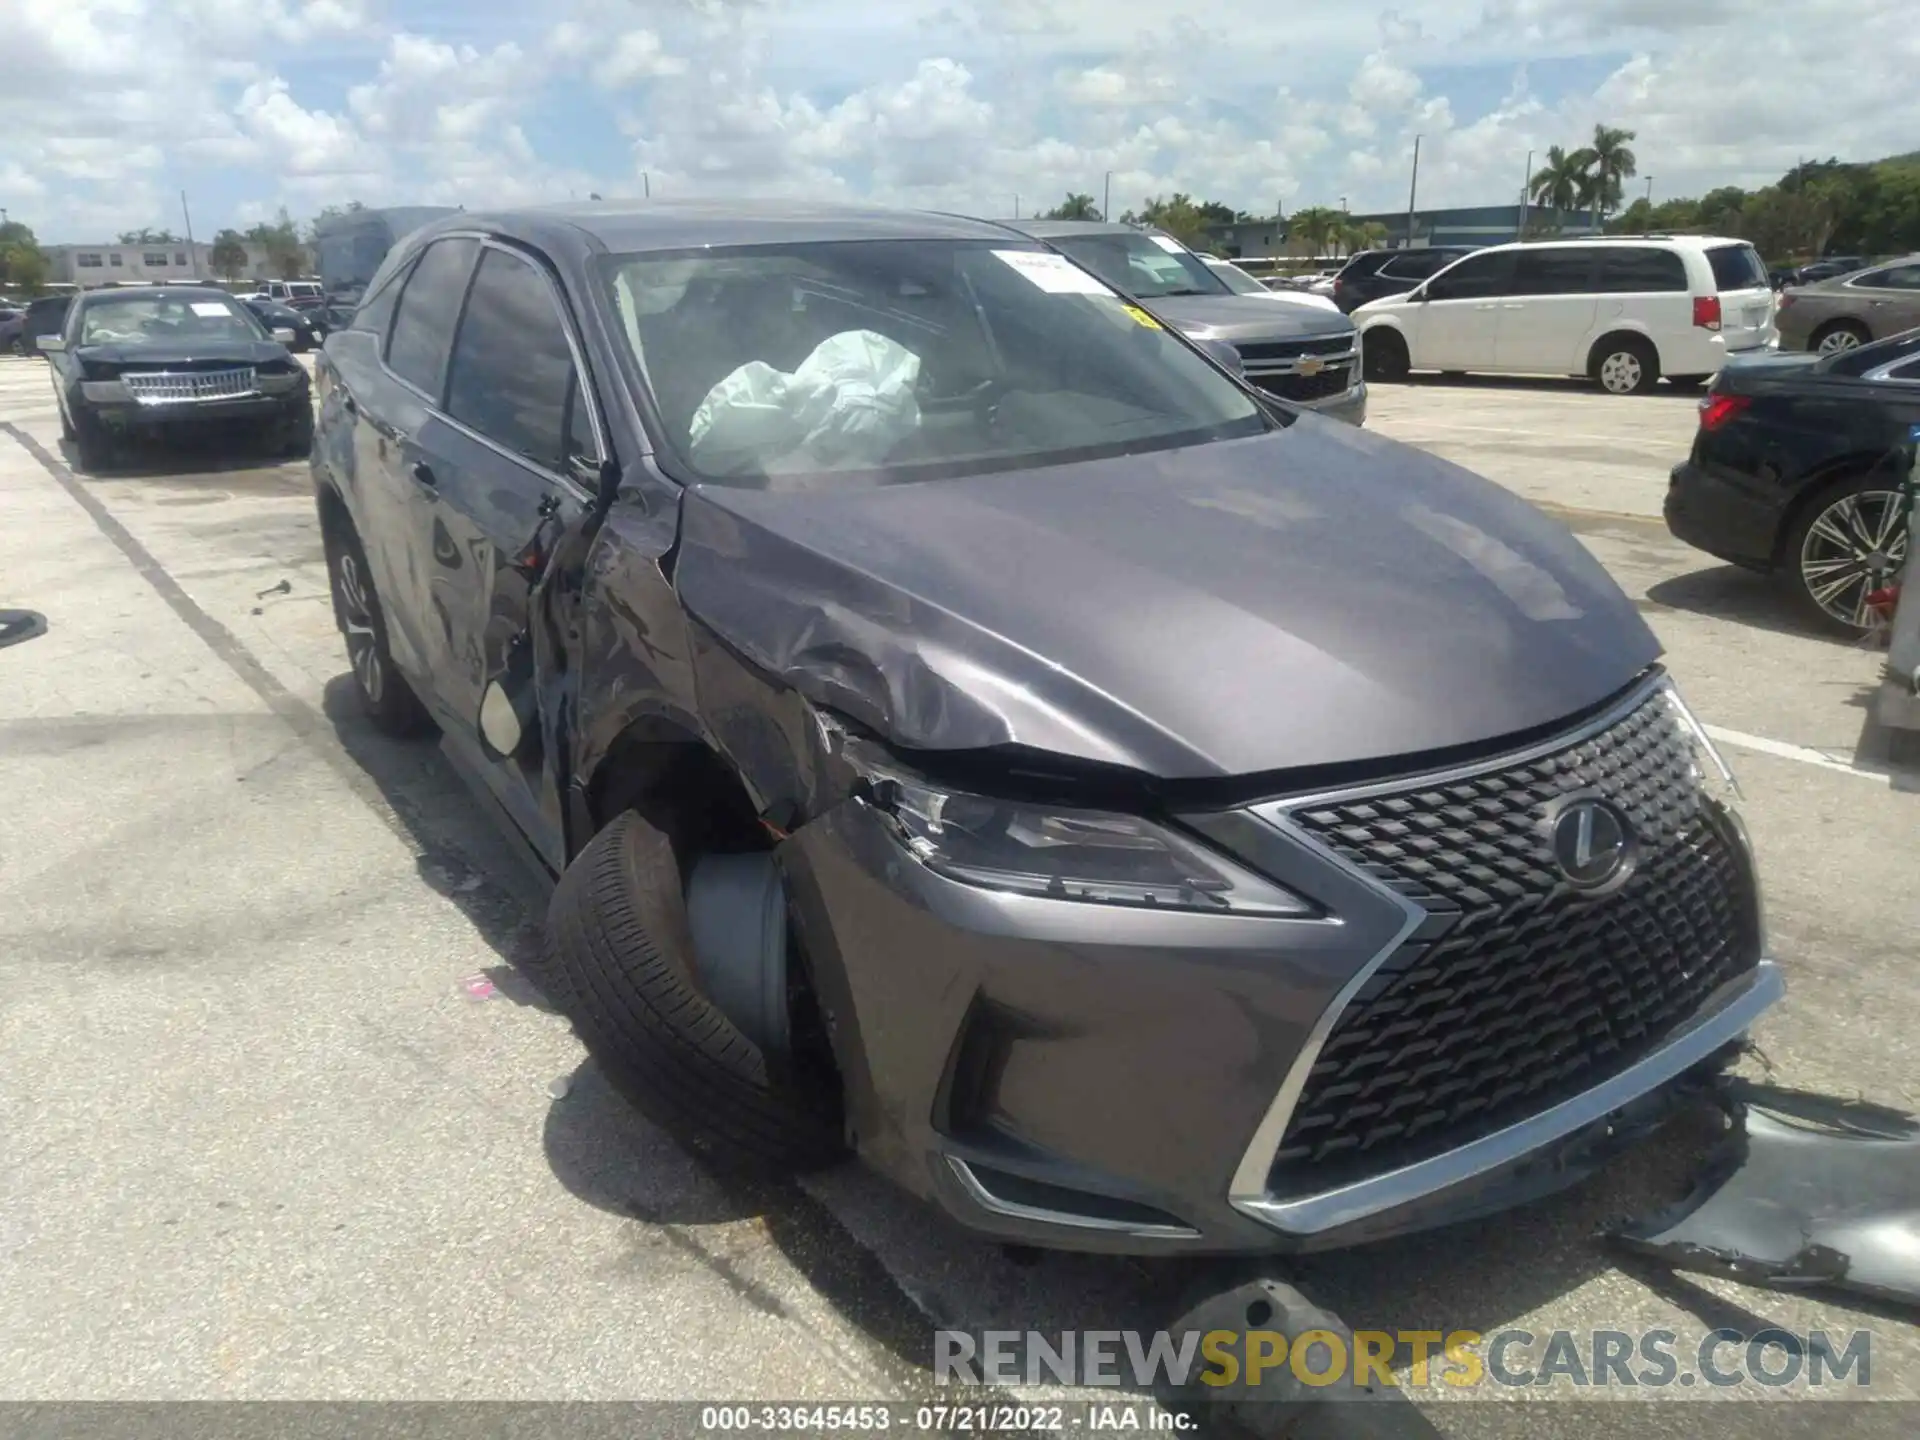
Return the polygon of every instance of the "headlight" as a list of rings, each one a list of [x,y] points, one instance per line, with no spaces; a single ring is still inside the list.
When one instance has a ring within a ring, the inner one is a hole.
[[[1711,739],[1703,725],[1682,699],[1676,687],[1670,682],[1663,688],[1663,696],[1684,736],[1693,749],[1695,778],[1705,793],[1729,811],[1737,814],[1737,806],[1745,800],[1733,772]]]
[[[1296,916],[1316,913],[1310,902],[1165,828],[1135,816],[1005,801],[947,790],[902,772],[868,768],[869,802],[884,818],[899,841],[919,861],[938,874],[979,887],[1057,899],[1149,908]]]

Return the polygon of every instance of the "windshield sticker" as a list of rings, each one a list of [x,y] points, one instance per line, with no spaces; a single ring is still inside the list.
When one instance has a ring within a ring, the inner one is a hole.
[[[191,304],[192,312],[197,316],[209,318],[225,318],[231,313],[225,304],[218,302],[196,302]]]
[[[1181,254],[1188,253],[1185,247],[1178,241],[1169,236],[1154,233],[1150,238],[1162,249],[1172,254]]]
[[[1144,310],[1136,306],[1124,304],[1123,308],[1126,314],[1143,327],[1156,330],[1163,328],[1157,320]]]
[[[1078,268],[1062,256],[1048,252],[995,250],[992,254],[1043,291],[1059,294],[1112,295],[1110,288],[1091,274]]]

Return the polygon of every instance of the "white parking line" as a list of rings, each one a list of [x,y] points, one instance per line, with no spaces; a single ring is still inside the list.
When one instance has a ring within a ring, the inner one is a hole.
[[[1396,434],[1403,429],[1409,431],[1421,429],[1451,430],[1558,441],[1564,440],[1585,441],[1622,446],[1639,446],[1672,450],[1679,441],[1672,438],[1654,437],[1632,437],[1559,431],[1546,432],[1515,427],[1478,425],[1461,422],[1418,420],[1396,425]]]
[[[1858,777],[1883,782],[1889,778],[1886,772],[1863,769],[1816,749],[1775,740],[1705,723],[1702,727],[1715,742]]]

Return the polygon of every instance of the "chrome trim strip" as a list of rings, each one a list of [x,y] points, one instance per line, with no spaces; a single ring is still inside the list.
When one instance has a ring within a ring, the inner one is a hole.
[[[1543,1112],[1453,1151],[1330,1191],[1287,1200],[1234,1201],[1236,1210],[1291,1235],[1313,1235],[1407,1204],[1503,1166],[1599,1120],[1671,1080],[1744,1034],[1765,1011],[1784,996],[1786,986],[1776,963],[1762,959],[1744,990],[1722,995],[1716,1009],[1703,1013],[1666,1045],[1601,1084]]]
[[[1307,1079],[1335,1025],[1361,988],[1427,918],[1429,913],[1375,877],[1367,874],[1293,822],[1291,812],[1334,801],[1346,802],[1421,786],[1443,784],[1510,767],[1573,746],[1607,729],[1663,691],[1673,693],[1672,681],[1661,667],[1653,667],[1615,701],[1579,725],[1528,745],[1458,766],[1408,774],[1362,786],[1287,797],[1249,807],[1248,812],[1266,824],[1311,847],[1399,908],[1406,920],[1393,939],[1355,971],[1315,1023],[1235,1171],[1227,1198],[1236,1209],[1267,1224],[1280,1225],[1267,1192],[1267,1178]],[[1456,1155],[1476,1154],[1489,1143],[1566,1109],[1563,1105],[1440,1158],[1333,1191],[1284,1202],[1288,1213],[1310,1219],[1281,1227],[1311,1233],[1355,1216],[1313,1222],[1313,1206],[1324,1202],[1338,1212],[1339,1198],[1385,1185],[1392,1193],[1356,1214],[1370,1214],[1417,1197],[1420,1191],[1401,1184],[1398,1177],[1426,1173],[1427,1168]],[[1586,1094],[1611,1093],[1611,1087],[1665,1053],[1664,1049]],[[1494,1155],[1479,1168],[1496,1166],[1502,1158]]]
[[[1200,1233],[1183,1225],[1167,1225],[1113,1220],[1058,1211],[1002,1200],[989,1192],[964,1160],[950,1155],[945,1157],[950,1168],[970,1198],[984,1210],[1008,1218],[1145,1239],[1198,1239]]]
[[[1579,743],[1614,725],[1660,690],[1672,688],[1672,681],[1663,668],[1655,665],[1615,701],[1579,725],[1539,741],[1464,764],[1431,771],[1414,771],[1364,785],[1288,796],[1248,807],[1250,812],[1272,824],[1289,812],[1335,801],[1347,802],[1412,788],[1446,784],[1526,762]],[[1320,841],[1307,837],[1325,853],[1332,854]]]

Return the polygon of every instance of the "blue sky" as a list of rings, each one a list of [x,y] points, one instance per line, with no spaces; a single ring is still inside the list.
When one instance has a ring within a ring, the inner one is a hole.
[[[907,0],[558,0],[532,7],[476,0],[6,0],[0,30],[0,203],[49,241],[102,238],[144,225],[180,228],[178,190],[190,192],[195,232],[341,203],[525,203],[597,192],[711,193],[861,198],[995,214],[1053,203],[1071,189],[1099,195],[1111,171],[1115,210],[1176,189],[1254,211],[1347,200],[1355,211],[1402,206],[1413,136],[1422,135],[1421,200],[1436,205],[1504,202],[1516,195],[1527,151],[1579,143],[1597,121],[1625,126],[1657,196],[1768,181],[1804,154],[1867,158],[1911,148],[1920,129],[1920,39],[1896,0],[1801,0],[1792,10],[1721,0],[1405,0],[1395,4],[1249,6],[1241,0]]]

